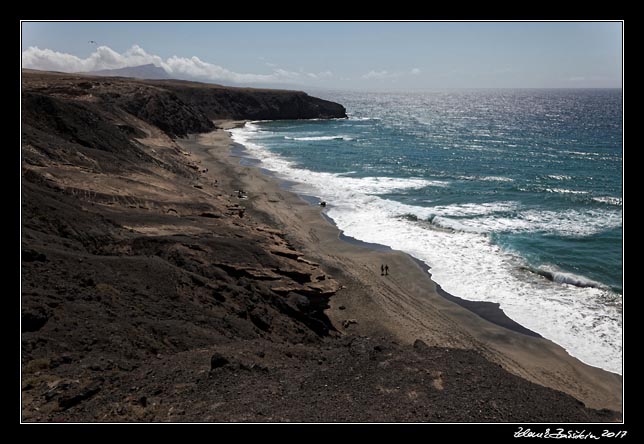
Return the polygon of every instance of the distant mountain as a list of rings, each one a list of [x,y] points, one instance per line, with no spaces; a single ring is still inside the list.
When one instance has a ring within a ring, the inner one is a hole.
[[[147,64],[145,65],[135,66],[116,69],[108,69],[88,72],[84,74],[114,77],[126,77],[142,79],[170,79],[172,78],[163,68],[155,66],[154,64]]]
[[[148,64],[144,65],[115,69],[108,69],[80,73],[84,74],[111,77],[123,77],[154,80],[168,80],[172,79],[210,83],[214,83],[212,80],[204,77],[181,74],[171,76],[164,69],[153,64]],[[246,88],[271,89],[292,90],[304,90],[306,87],[302,85],[287,83],[240,83],[223,80],[218,80],[216,84],[233,87]]]

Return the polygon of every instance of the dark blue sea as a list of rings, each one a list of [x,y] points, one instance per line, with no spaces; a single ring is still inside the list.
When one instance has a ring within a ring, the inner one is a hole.
[[[416,93],[315,93],[321,97],[344,104],[350,118],[334,120],[253,122],[232,132],[234,140],[246,146],[249,154],[279,176],[297,183],[295,190],[327,201],[327,214],[347,236],[400,249],[429,264],[433,279],[451,294],[470,300],[498,302],[510,318],[563,346],[569,353],[589,364],[622,374],[622,216],[623,156],[622,91],[614,89],[596,90],[469,90]]]

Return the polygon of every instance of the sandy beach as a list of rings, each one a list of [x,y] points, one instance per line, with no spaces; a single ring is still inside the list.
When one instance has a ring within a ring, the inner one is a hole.
[[[419,339],[429,345],[476,351],[511,373],[541,385],[564,392],[580,400],[590,408],[622,411],[622,376],[592,367],[572,357],[560,346],[525,329],[507,318],[495,306],[467,302],[455,303],[453,298],[443,296],[423,265],[404,253],[342,240],[341,232],[323,216],[323,208],[289,191],[287,185],[256,167],[240,164],[240,157],[231,156],[232,141],[225,129],[245,124],[239,121],[219,121],[217,131],[176,141],[198,164],[206,169],[205,176],[215,180],[221,189],[243,190],[247,198],[242,201],[249,219],[283,231],[289,241],[309,258],[319,263],[326,272],[342,286],[330,300],[330,308],[325,312],[340,335],[346,332],[367,337],[385,336],[405,344],[412,344]],[[389,264],[389,274],[381,277],[380,264]]]

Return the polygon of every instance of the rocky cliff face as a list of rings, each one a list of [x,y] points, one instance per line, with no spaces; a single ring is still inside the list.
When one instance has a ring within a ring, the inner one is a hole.
[[[212,119],[260,120],[330,118],[346,118],[346,110],[342,105],[310,96],[303,92],[294,91],[239,88],[175,80],[145,80],[46,73],[26,70],[23,74],[23,101],[34,104],[42,96],[48,96],[49,104],[38,111],[48,113],[67,104],[86,108],[84,113],[115,116],[126,113],[160,129],[171,137],[183,137],[190,133],[206,132],[214,129]],[[29,105],[28,110],[36,108]]]
[[[190,95],[174,92],[172,83],[154,84],[133,80],[25,72],[22,95],[22,302],[23,418],[34,421],[69,420],[77,413],[87,420],[105,420],[116,416],[134,418],[121,407],[129,373],[145,365],[146,373],[163,361],[163,357],[236,342],[230,350],[241,350],[249,340],[254,353],[261,353],[266,344],[307,344],[317,348],[333,328],[323,311],[339,285],[318,265],[305,259],[290,243],[284,232],[257,223],[249,214],[226,176],[205,176],[204,169],[172,140],[190,133],[214,130],[211,116],[251,118],[250,109],[227,112],[215,95],[200,103],[200,86],[191,84]],[[275,105],[268,90],[255,101],[267,116],[324,116],[311,105],[315,100],[300,93],[278,92]],[[289,115],[278,102],[299,104]],[[251,367],[251,373],[265,374],[267,366]],[[251,102],[255,92],[237,92]],[[194,367],[187,372],[194,376],[202,370]],[[107,407],[88,407],[94,401]],[[235,362],[230,351],[224,360]],[[173,371],[185,372],[178,364]],[[283,114],[270,114],[274,108]]]
[[[190,82],[170,81],[159,81],[153,83],[173,92],[179,98],[212,119],[226,119],[277,120],[288,119],[339,118],[347,117],[345,108],[339,104],[310,96],[304,92],[296,91],[223,87],[215,85],[201,85]]]

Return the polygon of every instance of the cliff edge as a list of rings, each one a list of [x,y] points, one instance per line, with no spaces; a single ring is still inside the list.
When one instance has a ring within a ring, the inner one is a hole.
[[[215,129],[212,120],[221,119],[244,120],[322,119],[347,117],[345,108],[339,104],[314,97],[300,91],[240,88],[194,82],[174,80],[146,80],[118,77],[104,77],[23,70],[23,101],[31,105],[47,96],[50,103],[45,106],[45,110],[57,107],[59,102],[70,103],[98,115],[126,113],[157,127],[171,137],[184,137],[189,133],[199,133]],[[35,108],[26,105],[27,110]]]

